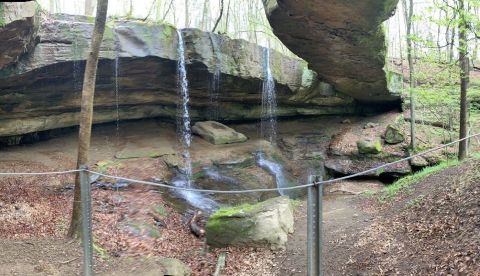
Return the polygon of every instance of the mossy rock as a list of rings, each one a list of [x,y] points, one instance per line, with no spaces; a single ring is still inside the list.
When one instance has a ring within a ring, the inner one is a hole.
[[[269,247],[273,249],[285,248],[289,233],[293,232],[293,209],[287,197],[276,197],[257,204],[247,204],[230,208],[221,209],[214,213],[209,219],[206,226],[206,233],[207,243],[214,247],[240,246],[263,247]]]
[[[366,139],[357,141],[357,145],[358,151],[361,154],[377,154],[381,153],[383,149],[381,141],[379,138],[375,138],[377,139]]]
[[[401,129],[392,125],[388,125],[385,132],[384,136],[385,138],[385,142],[388,144],[397,144],[401,143],[405,141],[405,136]]]

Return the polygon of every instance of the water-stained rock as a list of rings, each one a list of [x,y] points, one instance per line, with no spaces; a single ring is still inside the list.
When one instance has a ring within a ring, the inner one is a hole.
[[[0,70],[0,137],[8,137],[78,125],[82,78],[93,26],[91,18],[80,16],[56,15],[40,22],[37,43],[33,49],[24,53],[20,59]],[[178,41],[176,29],[169,25],[127,21],[108,21],[100,52],[94,104],[94,123],[102,123],[120,120],[160,117],[171,119],[176,119]],[[220,75],[218,112],[218,120],[248,120],[261,118],[261,84],[264,77],[263,48],[255,44],[193,29],[183,29],[186,65],[188,74],[190,101],[190,115],[193,121],[209,120],[212,105],[209,90],[211,80],[216,72]],[[308,65],[302,60],[286,56],[271,49],[271,70],[275,80],[278,106],[276,114],[280,117],[328,114],[354,114],[357,103],[349,97],[341,95],[331,89],[317,89],[318,81],[305,82],[304,77]],[[309,96],[293,97],[309,90]],[[7,145],[19,139],[9,139]]]

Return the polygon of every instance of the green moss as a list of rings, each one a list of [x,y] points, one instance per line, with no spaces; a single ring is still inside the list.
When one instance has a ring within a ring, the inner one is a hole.
[[[111,168],[119,167],[120,165],[120,163],[116,161],[112,160],[105,160],[97,162],[96,167],[97,165],[97,169],[100,173],[104,173],[106,172]]]
[[[154,213],[155,213],[162,218],[164,218],[168,216],[168,213],[166,209],[163,205],[158,205],[153,208]]]
[[[218,210],[213,214],[211,215],[210,219],[214,219],[218,218],[236,216],[243,213],[246,213],[250,211],[254,210],[257,205],[247,204],[243,204],[235,207],[222,208]]]
[[[102,259],[104,259],[104,260],[109,258],[109,255],[107,250],[103,248],[98,244],[94,242],[93,241],[92,245],[94,253]]]
[[[5,24],[4,6],[4,5],[5,4],[0,2],[0,27],[3,27]]]

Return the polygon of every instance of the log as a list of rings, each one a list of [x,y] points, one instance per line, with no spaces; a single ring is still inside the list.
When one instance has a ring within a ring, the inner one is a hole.
[[[431,121],[427,121],[419,119],[417,119],[416,118],[415,123],[419,124],[430,125],[430,126],[442,128],[448,130],[456,130],[455,128],[445,124],[441,122]],[[411,118],[405,118],[406,123],[407,122],[411,122]]]
[[[190,229],[193,234],[198,237],[203,237],[205,234],[205,229],[201,226],[198,223],[202,216],[203,215],[201,211],[199,211],[194,214],[189,223]]]

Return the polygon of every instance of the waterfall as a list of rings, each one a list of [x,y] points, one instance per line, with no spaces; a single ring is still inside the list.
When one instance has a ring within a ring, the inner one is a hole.
[[[257,151],[256,156],[257,165],[268,172],[273,176],[274,176],[277,188],[284,188],[289,187],[288,181],[284,173],[283,166],[275,162],[265,159],[264,153],[262,152],[258,152]],[[281,196],[287,195],[286,191],[282,190],[278,190]]]
[[[276,119],[277,107],[275,85],[270,66],[270,51],[268,48],[264,48],[263,53],[263,62],[264,78],[262,88],[262,103],[261,126],[261,136],[272,144],[276,144],[276,125],[277,117]]]
[[[192,160],[191,162],[190,148],[192,138],[189,107],[189,95],[188,82],[185,61],[185,53],[183,37],[181,31],[177,29],[178,41],[178,81],[179,87],[178,91],[179,101],[177,105],[177,133],[181,143],[183,160],[184,166],[182,174],[175,176],[172,182],[174,186],[185,188],[193,188]],[[178,190],[178,194],[194,207],[210,212],[212,212],[218,208],[218,204],[213,200],[204,196],[203,194],[191,191]]]
[[[219,104],[220,82],[220,72],[221,62],[220,47],[218,44],[217,38],[213,34],[209,33],[210,38],[212,45],[213,53],[215,56],[215,65],[213,74],[209,82],[209,101],[208,116],[209,120],[218,121],[220,113],[219,108],[220,108]]]
[[[184,174],[186,178],[186,187],[191,187],[192,175],[192,169],[190,153],[190,147],[192,138],[189,108],[189,95],[187,74],[185,64],[185,54],[183,38],[181,31],[177,29],[178,41],[178,64],[179,102],[177,105],[177,131],[182,148],[182,154],[184,161]]]

